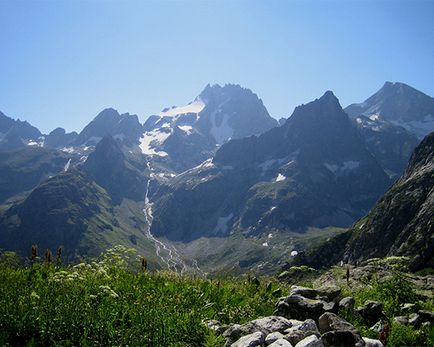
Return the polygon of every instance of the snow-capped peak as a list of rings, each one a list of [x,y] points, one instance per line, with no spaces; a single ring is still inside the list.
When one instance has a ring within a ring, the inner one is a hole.
[[[194,113],[198,114],[205,106],[205,102],[199,97],[198,96],[195,100],[187,105],[178,107],[174,107],[167,109],[164,110],[159,113],[159,116],[164,117],[174,117],[178,115],[186,114],[190,113]]]

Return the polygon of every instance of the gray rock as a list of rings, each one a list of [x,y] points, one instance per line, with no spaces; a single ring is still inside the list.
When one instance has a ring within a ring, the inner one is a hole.
[[[314,289],[300,286],[293,285],[292,287],[291,285],[290,295],[300,295],[306,298],[314,299],[318,294],[319,293],[315,290]]]
[[[424,322],[420,325],[423,327],[429,327],[433,324],[431,322],[427,321],[425,322]]]
[[[355,301],[353,297],[352,297],[349,296],[344,298],[339,301],[339,306],[340,308],[349,309],[353,309],[355,304]]]
[[[434,323],[434,313],[433,311],[423,310],[419,310],[418,313],[423,321],[428,321],[432,323]]]
[[[306,298],[300,295],[291,295],[286,297],[279,300],[275,314],[283,317],[299,319],[304,320],[310,318],[317,319],[324,311],[323,303],[322,301]]]
[[[408,325],[408,317],[406,316],[398,316],[394,317],[394,323],[397,324],[404,325]]]
[[[206,320],[202,322],[210,329],[214,331],[219,334],[221,334],[228,328],[227,326],[223,326],[220,321],[216,320]]]
[[[305,338],[299,342],[297,343],[295,347],[324,347],[324,345],[322,341],[317,336],[313,335],[310,336]]]
[[[292,344],[285,339],[280,339],[278,340],[277,340],[268,347],[293,347]]]
[[[318,339],[321,335],[317,332],[309,331],[295,330],[293,330],[286,333],[285,338],[293,345],[295,345],[307,337],[314,335],[318,337]]]
[[[346,347],[350,346],[361,347],[366,345],[362,338],[355,334],[351,331],[347,330],[340,330],[336,331],[329,331],[325,333],[320,337],[325,347]]]
[[[282,333],[278,332],[275,332],[268,334],[265,339],[265,345],[269,345],[280,339],[284,338],[284,335]]]
[[[384,330],[385,325],[383,321],[381,320],[380,320],[371,327],[370,326],[369,330],[372,330],[379,333]]]
[[[324,302],[323,300],[323,308],[325,312],[330,312],[337,313],[339,308],[339,305],[336,303],[332,301],[333,302]]]
[[[261,332],[254,332],[254,333],[244,336],[238,339],[235,343],[231,344],[231,347],[253,347],[260,346],[264,343],[265,337],[265,335]]]
[[[228,338],[229,342],[231,343],[238,340],[241,337],[245,335],[252,334],[250,333],[254,332],[244,326],[237,324],[230,324],[223,334],[224,337]]]
[[[363,307],[360,307],[355,310],[358,314],[362,316],[367,325],[371,325],[375,324],[378,320],[385,318],[385,315],[383,311],[383,304],[379,302],[373,301],[367,301]]]
[[[349,330],[350,331],[357,331],[357,329],[351,324],[335,314],[331,313],[324,313],[319,319],[319,329],[321,333],[323,333],[334,330],[345,331]]]
[[[359,331],[351,324],[335,314],[326,312],[319,319],[319,329],[322,334],[322,340],[325,346],[363,346],[364,344],[362,337]]]
[[[327,297],[329,301],[332,301],[336,299],[341,293],[341,289],[337,286],[333,285],[329,285],[329,286],[322,287],[316,290],[318,293],[318,295],[322,296]]]
[[[365,343],[365,347],[384,347],[384,346],[380,340],[368,338],[367,337],[363,337],[363,339]]]
[[[282,332],[286,329],[291,327],[292,323],[287,319],[283,317],[279,316],[270,316],[268,317],[260,318],[252,321],[244,325],[248,330],[253,331],[260,331],[267,335],[273,332]]]
[[[317,326],[314,320],[308,318],[307,320],[284,331],[286,339],[294,345],[309,336],[314,335],[320,338],[320,334]]]
[[[416,304],[406,303],[402,305],[401,306],[401,312],[409,314],[415,312],[416,308]]]
[[[420,315],[416,314],[417,313],[413,313],[409,316],[408,323],[408,324],[414,326],[415,328],[419,328],[420,327],[422,323],[422,319],[421,319]]]

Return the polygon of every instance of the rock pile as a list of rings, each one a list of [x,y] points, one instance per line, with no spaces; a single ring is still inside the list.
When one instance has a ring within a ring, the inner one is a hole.
[[[279,299],[273,316],[256,319],[243,325],[235,324],[224,326],[217,321],[211,320],[205,322],[209,328],[226,337],[226,347],[253,347],[257,346],[264,347],[303,347],[354,346],[379,347],[384,346],[380,341],[363,337],[360,332],[351,324],[336,314],[340,308],[353,309],[355,300],[351,297],[341,298],[339,287],[329,287],[314,289],[297,286],[293,286],[288,296]],[[384,316],[381,303],[371,301],[361,307],[354,310],[367,322],[378,321]]]

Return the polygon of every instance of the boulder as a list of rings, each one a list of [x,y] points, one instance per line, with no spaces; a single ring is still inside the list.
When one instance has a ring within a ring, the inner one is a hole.
[[[285,337],[290,343],[294,345],[309,336],[314,335],[320,338],[320,334],[317,326],[314,320],[308,318],[307,320],[284,331]]]
[[[268,347],[293,347],[292,344],[285,339],[280,339],[278,340],[277,340]]]
[[[324,347],[324,345],[320,338],[319,339],[316,335],[312,335],[310,336],[305,338],[296,344],[295,347]]]
[[[337,286],[333,285],[328,285],[330,286],[319,287],[321,288],[317,289],[316,290],[319,296],[326,297],[329,301],[333,301],[338,298],[341,293],[341,289]]]
[[[231,347],[251,347],[262,346],[264,342],[265,338],[265,335],[261,332],[254,332],[254,333],[244,336],[238,339],[235,343],[231,344]]]
[[[342,330],[338,331],[329,331],[325,333],[320,337],[325,347],[353,347],[351,346],[360,347],[365,346],[365,343],[362,338],[356,335],[350,330]]]
[[[353,297],[347,296],[349,297],[345,297],[339,301],[339,308],[348,309],[353,309],[355,304],[355,301]]]
[[[304,320],[309,318],[318,319],[320,315],[324,312],[323,301],[306,298],[300,295],[291,295],[286,297],[279,299],[275,313],[277,315],[289,318],[301,319]]]
[[[367,325],[371,325],[375,324],[378,320],[385,318],[385,315],[383,311],[383,304],[379,302],[375,301],[367,301],[364,306],[360,307],[356,309],[356,313],[358,313],[363,318]]]
[[[265,339],[265,345],[269,345],[280,339],[284,338],[284,335],[282,333],[278,332],[275,332],[268,334]]]
[[[422,319],[421,319],[420,315],[416,314],[417,313],[413,313],[409,316],[408,323],[408,324],[414,326],[415,328],[419,328],[420,327],[422,323]]]
[[[394,320],[393,320],[395,324],[404,325],[408,325],[408,317],[406,316],[398,316],[394,317]]]
[[[229,342],[231,343],[238,340],[241,337],[245,335],[251,334],[253,331],[251,331],[248,327],[237,324],[230,324],[223,334],[224,337],[228,338]]]
[[[318,296],[318,292],[315,290],[311,288],[293,285],[292,287],[291,285],[290,295],[300,295],[306,298],[314,299],[315,298]]]
[[[401,310],[404,314],[408,314],[412,313],[416,311],[416,305],[411,303],[406,303],[402,305],[401,306]]]
[[[252,321],[244,325],[248,331],[260,331],[267,335],[273,332],[282,332],[288,328],[292,327],[292,323],[287,319],[283,317],[279,316],[270,316],[268,317],[260,318]]]
[[[293,345],[297,345],[299,342],[308,337],[314,335],[319,338],[321,336],[318,332],[310,331],[297,330],[293,330],[286,333],[285,338],[286,339]]]
[[[433,311],[423,310],[419,310],[418,313],[422,320],[425,321],[430,321],[428,322],[434,323],[434,313]]]
[[[351,324],[335,314],[326,312],[319,319],[319,329],[322,334],[322,339],[325,346],[363,346],[364,344],[362,337],[359,331]]]
[[[339,305],[336,303],[332,301],[330,302],[324,302],[323,300],[323,308],[324,312],[328,312],[337,313],[339,308]]]
[[[202,322],[210,329],[214,331],[218,334],[222,334],[227,328],[227,326],[223,326],[220,321],[216,320],[206,320]]]
[[[368,338],[367,337],[363,337],[363,339],[365,343],[365,347],[384,347],[384,346],[380,340]]]

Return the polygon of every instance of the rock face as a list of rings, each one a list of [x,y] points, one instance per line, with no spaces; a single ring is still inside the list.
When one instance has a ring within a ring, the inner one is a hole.
[[[434,130],[434,98],[427,95],[403,83],[398,83],[386,82],[380,90],[362,103],[349,105],[345,110],[350,116],[355,117],[361,115],[372,118],[379,116],[387,121],[405,128],[410,132],[415,134],[421,139]]]
[[[305,264],[312,267],[330,266],[342,260],[354,263],[371,258],[397,255],[411,257],[410,268],[414,270],[428,266],[432,266],[434,254],[434,222],[432,218],[434,206],[434,133],[430,133],[413,152],[405,173],[376,204],[368,215],[357,222],[348,232],[341,234],[313,250],[296,258],[295,264]]]
[[[180,172],[194,167],[213,156],[218,147],[229,140],[260,134],[278,125],[277,121],[271,117],[260,99],[253,92],[238,85],[228,84],[222,87],[218,85],[208,85],[194,101],[185,106],[166,108],[157,115],[151,116],[144,125],[145,131],[140,139],[142,152],[149,157],[152,164],[176,172]]]
[[[65,129],[61,128],[57,128],[52,131],[46,136],[45,137],[44,147],[53,148],[61,148],[70,146],[74,144],[78,137],[78,135],[76,132],[66,133]]]
[[[367,217],[352,229],[352,235],[345,250],[345,258],[352,262],[370,258],[397,255],[408,256],[412,259],[411,264],[411,269],[417,269],[432,263],[434,255],[434,222],[432,218],[432,213],[434,206],[434,133],[430,133],[422,142],[413,153],[404,176],[396,182],[393,186],[378,202]]]
[[[22,148],[28,145],[29,143],[36,146],[40,144],[40,138],[42,135],[40,131],[35,127],[25,121],[15,120],[11,118],[0,112],[0,150],[14,150]]]
[[[146,172],[146,164],[144,162],[138,162],[128,158],[123,152],[119,143],[110,136],[105,136],[97,145],[94,152],[91,153],[82,168],[102,187],[109,193],[115,203],[120,203],[124,197],[137,201],[144,201],[148,179],[143,172]]]
[[[332,92],[326,92],[322,97],[306,105],[299,106],[283,126],[275,128],[259,136],[230,141],[219,149],[212,161],[208,161],[176,178],[170,187],[157,194],[152,232],[176,240],[190,240],[205,236],[226,235],[233,229],[252,235],[263,233],[273,229],[293,231],[303,231],[310,227],[347,226],[367,212],[374,202],[388,187],[390,180],[374,158],[365,147],[355,127],[340,106]]]
[[[402,175],[407,165],[413,151],[420,141],[418,137],[402,127],[391,123],[385,120],[376,114],[370,118],[363,116],[357,116],[354,121],[365,144],[368,149],[374,156],[383,168],[392,178],[396,178]]]
[[[99,113],[79,134],[74,143],[74,145],[96,145],[101,139],[107,135],[110,135],[116,139],[118,139],[128,145],[137,144],[139,143],[139,139],[143,132],[143,128],[138,119],[137,115],[130,115],[129,113],[123,114],[119,114],[119,112],[111,108],[107,108]]]

